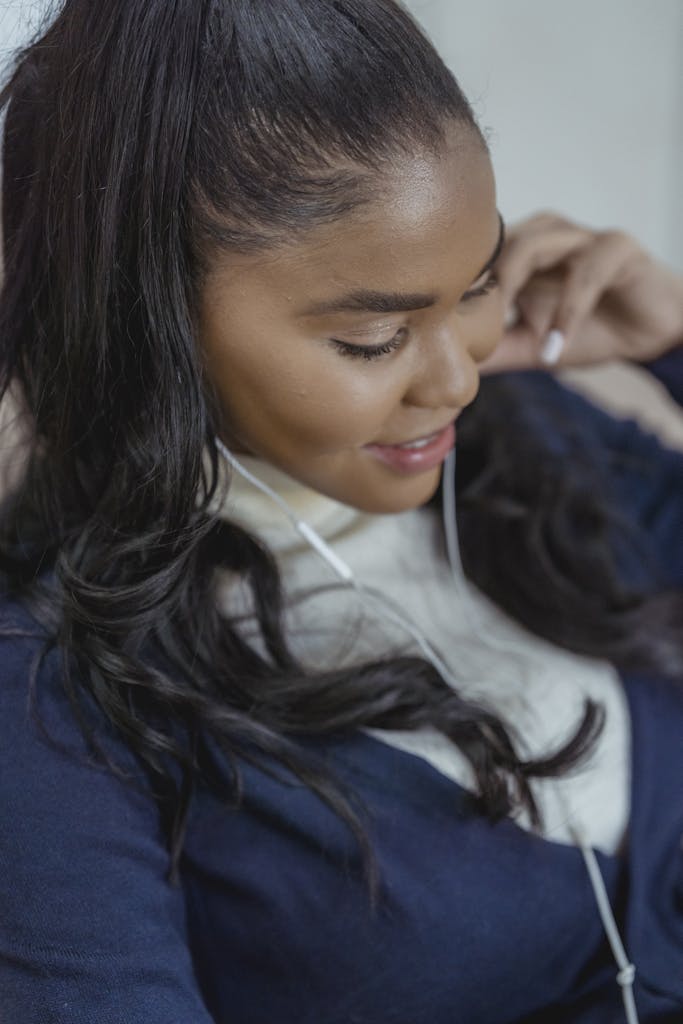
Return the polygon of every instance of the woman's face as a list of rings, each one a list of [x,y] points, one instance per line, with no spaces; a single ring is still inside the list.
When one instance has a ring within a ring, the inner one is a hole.
[[[387,179],[382,198],[329,225],[312,230],[304,240],[257,256],[226,258],[208,277],[201,297],[199,339],[207,372],[216,389],[223,415],[220,436],[231,450],[258,456],[320,493],[368,512],[397,512],[424,504],[436,489],[453,433],[445,429],[479,391],[478,363],[490,356],[502,334],[502,308],[497,290],[482,291],[491,275],[487,267],[499,246],[501,231],[490,159],[471,129],[454,127],[443,155],[405,159]],[[398,447],[437,432],[442,435],[423,449]]]

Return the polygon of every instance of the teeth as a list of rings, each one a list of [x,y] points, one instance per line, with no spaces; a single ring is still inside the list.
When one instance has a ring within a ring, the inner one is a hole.
[[[407,443],[400,445],[400,447],[413,449],[417,448],[421,448],[429,444],[433,440],[436,435],[431,435],[430,437]]]

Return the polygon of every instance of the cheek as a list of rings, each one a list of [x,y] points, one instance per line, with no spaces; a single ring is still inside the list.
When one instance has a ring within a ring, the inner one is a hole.
[[[283,350],[257,356],[255,345],[246,360],[244,350],[222,360],[224,368],[215,377],[229,424],[235,434],[252,448],[285,451],[303,447],[312,454],[325,454],[368,443],[380,436],[383,426],[400,403],[403,392],[402,382],[385,367],[341,356],[324,347],[297,346],[296,355],[289,346],[287,359],[282,358]]]
[[[330,353],[318,363],[308,385],[303,387],[293,403],[279,393],[273,402],[273,411],[283,426],[307,448],[323,453],[365,444],[379,437],[384,426],[400,403],[403,389],[400,381],[383,367]]]

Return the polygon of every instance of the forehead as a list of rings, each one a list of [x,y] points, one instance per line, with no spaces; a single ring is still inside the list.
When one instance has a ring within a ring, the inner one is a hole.
[[[451,279],[461,273],[464,286],[489,257],[499,230],[494,178],[489,155],[474,131],[458,128],[449,134],[444,150],[438,155],[423,153],[397,158],[378,183],[376,198],[337,221],[312,229],[304,238],[259,255],[229,259],[224,280],[241,281],[241,288],[249,290],[249,285],[294,297],[322,295],[343,287],[365,287],[415,290],[416,279],[422,278],[430,288],[446,268]]]

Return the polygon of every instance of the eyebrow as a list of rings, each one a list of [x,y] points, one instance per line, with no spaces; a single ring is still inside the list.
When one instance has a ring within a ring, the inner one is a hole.
[[[387,293],[364,289],[359,289],[329,300],[324,300],[311,304],[297,315],[303,318],[346,312],[362,312],[385,313],[406,312],[430,307],[436,304],[438,297],[430,293]],[[492,268],[501,253],[505,240],[505,222],[499,212],[499,235],[494,249],[489,258],[474,279],[475,281]]]

